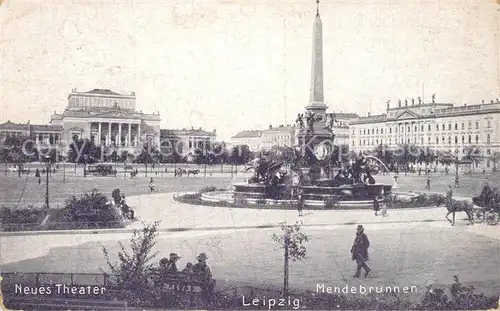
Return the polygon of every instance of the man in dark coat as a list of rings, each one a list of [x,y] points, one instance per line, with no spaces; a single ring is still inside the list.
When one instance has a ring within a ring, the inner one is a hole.
[[[368,277],[367,276],[371,270],[366,264],[366,262],[368,259],[368,249],[370,245],[367,235],[364,233],[364,229],[362,225],[358,225],[355,239],[353,245],[351,249],[352,256],[352,260],[355,260],[357,264],[357,268],[356,273],[354,276],[356,278],[360,277],[362,267],[365,271],[364,277]]]

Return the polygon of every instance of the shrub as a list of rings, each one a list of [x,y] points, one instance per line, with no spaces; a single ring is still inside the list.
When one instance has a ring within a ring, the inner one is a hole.
[[[119,262],[112,263],[110,258],[108,249],[104,247],[102,249],[104,256],[114,278],[112,285],[120,290],[119,298],[124,299],[135,305],[146,307],[153,307],[158,297],[159,290],[149,281],[155,278],[154,273],[155,269],[152,260],[159,252],[153,253],[153,249],[156,243],[155,240],[159,233],[158,230],[159,220],[152,224],[144,227],[142,230],[134,232],[130,242],[131,252],[126,249],[122,242],[118,243],[120,250],[117,255]]]
[[[340,201],[338,196],[334,195],[330,196],[327,196],[324,200],[324,202],[325,208],[329,208],[329,209],[337,207],[339,202]]]
[[[449,289],[451,295],[450,299],[443,289],[432,286],[428,286],[423,298],[421,302],[414,307],[414,309],[419,310],[472,310],[491,309],[498,308],[498,297],[488,297],[481,293],[476,293],[474,286],[464,286],[461,284],[457,275],[454,275],[454,282]]]
[[[259,198],[261,199],[257,199],[256,202],[257,205],[266,205],[267,203],[266,199],[265,199]]]
[[[0,222],[5,223],[38,223],[41,217],[43,217],[47,214],[47,210],[42,208],[37,208],[29,204],[26,208],[4,207],[0,208]]]
[[[74,196],[66,201],[63,216],[66,220],[71,221],[98,222],[109,222],[122,220],[121,215],[117,208],[109,204],[107,197],[101,193],[96,188],[91,191],[84,194],[78,199]]]
[[[214,186],[207,186],[203,187],[201,190],[200,189],[198,193],[203,194],[203,193],[217,191],[218,189]]]

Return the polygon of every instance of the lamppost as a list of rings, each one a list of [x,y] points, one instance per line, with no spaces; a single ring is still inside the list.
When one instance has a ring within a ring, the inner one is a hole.
[[[458,188],[459,186],[459,171],[458,173],[459,168],[459,164],[458,153],[456,153],[455,158],[455,167],[456,171],[455,178],[455,187]]]
[[[49,180],[50,162],[50,156],[46,155],[45,154],[46,166],[46,190],[45,201],[45,205],[46,209],[49,209]]]
[[[66,158],[63,158],[63,183],[65,183],[65,168]]]

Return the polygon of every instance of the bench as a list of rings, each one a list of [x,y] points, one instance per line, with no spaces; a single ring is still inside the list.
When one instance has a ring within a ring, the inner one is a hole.
[[[40,297],[19,296],[17,297],[5,297],[5,301],[4,304],[10,308],[22,310],[119,310],[130,311],[136,309],[128,307],[128,306],[126,301],[112,300],[104,300],[82,299],[64,298],[44,297],[40,298]]]
[[[214,289],[216,282],[214,279],[211,279],[207,282],[205,282],[192,276],[188,281],[187,277],[181,272],[167,274],[162,276],[159,271],[154,271],[154,280],[155,286],[162,286],[167,290],[182,291],[195,292],[195,288],[201,292],[212,293]]]

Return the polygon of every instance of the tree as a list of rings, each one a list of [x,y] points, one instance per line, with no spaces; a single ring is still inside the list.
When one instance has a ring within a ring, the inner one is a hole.
[[[154,146],[152,144],[148,143],[144,143],[144,144],[140,152],[136,157],[134,161],[137,163],[141,163],[145,165],[146,171],[146,177],[147,175],[147,168],[148,164],[152,164],[155,163],[158,152]]]
[[[274,241],[280,245],[280,247],[284,249],[284,281],[283,296],[288,295],[289,267],[289,258],[293,261],[301,261],[307,258],[307,249],[303,244],[308,241],[308,237],[304,233],[300,232],[300,226],[297,224],[293,225],[289,225],[281,224],[281,230],[284,235],[279,235],[273,234],[272,239]]]
[[[230,154],[229,159],[230,163],[236,165],[240,165],[248,163],[250,160],[254,158],[253,154],[250,150],[248,145],[238,145],[234,147],[233,147]]]
[[[497,165],[500,160],[500,152],[496,151],[490,156],[490,160],[493,164],[493,172],[497,172],[498,168]]]
[[[118,261],[113,263],[110,258],[108,249],[104,246],[102,249],[104,256],[114,278],[114,283],[121,291],[123,298],[134,301],[142,307],[155,302],[155,286],[148,283],[148,281],[154,278],[154,266],[152,261],[159,252],[152,252],[156,244],[155,240],[159,233],[158,231],[159,221],[157,221],[152,224],[145,226],[141,231],[135,230],[130,241],[130,251],[126,249],[122,242],[118,243],[120,250],[118,253]]]
[[[438,155],[438,160],[441,164],[446,165],[450,165],[456,162],[457,158],[451,151],[447,150],[445,151],[440,151]]]
[[[474,168],[484,161],[484,157],[482,154],[481,149],[476,146],[469,146],[464,148],[464,155],[461,160],[469,161],[471,162],[473,171],[474,173]]]

